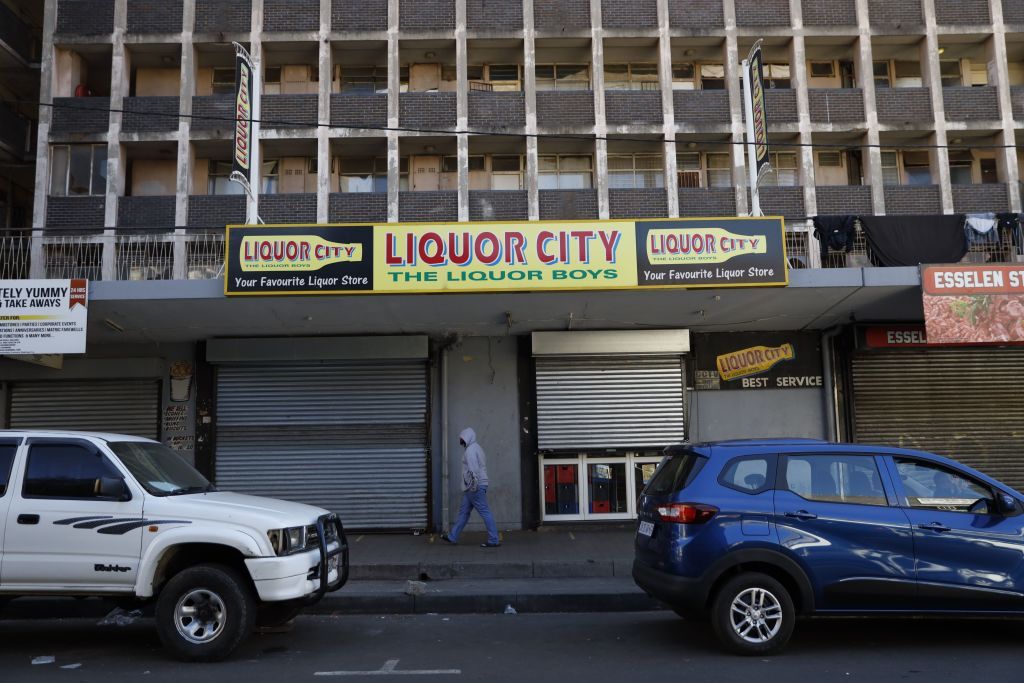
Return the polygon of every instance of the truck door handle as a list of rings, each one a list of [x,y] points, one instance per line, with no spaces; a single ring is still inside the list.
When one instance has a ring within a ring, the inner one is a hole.
[[[924,524],[919,524],[917,528],[924,530],[928,530],[938,532],[946,532],[951,530],[951,528],[940,523],[936,522]]]
[[[798,510],[785,513],[786,518],[787,517],[803,520],[817,519],[817,515],[810,513],[805,510]]]
[[[38,524],[40,519],[39,514],[20,514],[17,518],[17,523],[20,524],[31,525]]]

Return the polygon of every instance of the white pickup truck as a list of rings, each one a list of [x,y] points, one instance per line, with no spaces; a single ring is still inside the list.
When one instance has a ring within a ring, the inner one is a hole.
[[[226,658],[257,625],[270,626],[284,622],[346,582],[348,575],[348,546],[340,520],[326,510],[298,503],[217,491],[203,476],[171,450],[157,442],[132,436],[81,432],[0,430],[0,597],[36,595],[91,596],[154,604],[157,630],[166,650],[182,660],[211,661]]]

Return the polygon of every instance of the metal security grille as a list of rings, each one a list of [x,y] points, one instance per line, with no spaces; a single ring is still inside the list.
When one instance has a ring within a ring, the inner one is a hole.
[[[938,453],[972,466],[1018,489],[1024,484],[1024,349],[965,348],[910,351],[875,351],[854,356],[852,363],[856,441],[913,448]]]
[[[536,357],[536,375],[539,449],[557,450],[658,447],[685,440],[684,362],[681,356],[566,356]]]
[[[427,516],[428,449],[427,444],[427,368],[422,361],[364,362],[286,364],[270,366],[222,366],[218,369],[217,390],[216,483],[225,490],[282,498],[316,505],[340,514],[346,528],[426,528]]]
[[[155,439],[159,439],[159,421],[160,383],[155,380],[119,381],[69,381],[13,383],[11,389],[10,427],[14,429],[68,429],[120,433]]]

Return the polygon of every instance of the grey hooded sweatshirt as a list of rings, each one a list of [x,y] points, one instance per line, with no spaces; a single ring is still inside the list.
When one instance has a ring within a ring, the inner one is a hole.
[[[463,491],[474,489],[474,483],[478,486],[490,486],[486,466],[486,457],[483,449],[476,441],[475,431],[471,428],[466,428],[459,434],[460,438],[466,445],[462,461]]]

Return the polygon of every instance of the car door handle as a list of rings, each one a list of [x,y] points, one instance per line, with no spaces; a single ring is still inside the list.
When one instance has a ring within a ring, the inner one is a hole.
[[[928,530],[938,532],[946,532],[951,530],[951,528],[942,524],[937,522],[925,524],[919,524],[917,528],[924,530]]]
[[[39,514],[19,514],[16,521],[20,524],[31,525],[38,524],[40,519]]]
[[[785,516],[802,520],[816,519],[817,515],[810,513],[805,510],[798,510],[785,513]]]

